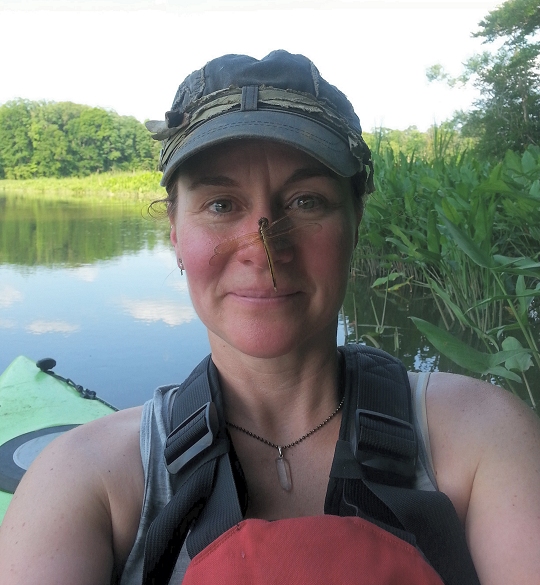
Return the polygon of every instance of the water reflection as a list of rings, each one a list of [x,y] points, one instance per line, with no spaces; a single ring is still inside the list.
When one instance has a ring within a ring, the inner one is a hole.
[[[350,282],[344,305],[344,312],[347,317],[347,341],[352,342],[361,342],[379,347],[402,360],[407,369],[418,371],[433,371],[442,370],[460,373],[459,367],[440,355],[428,344],[409,318],[413,316],[419,316],[435,324],[439,324],[439,316],[436,305],[426,297],[422,288],[413,287],[401,294],[385,294],[371,288],[371,277],[356,277]]]
[[[0,201],[0,372],[18,355],[23,354],[35,360],[47,356],[54,357],[58,363],[56,371],[96,391],[107,400],[121,408],[141,403],[148,398],[157,384],[182,381],[209,350],[206,331],[196,316],[189,298],[186,280],[178,271],[175,257],[168,242],[168,229],[166,224],[147,217],[141,205],[118,206],[54,203],[7,198]]]
[[[21,292],[12,286],[5,284],[0,284],[0,308],[7,308],[17,302],[21,302],[23,300],[23,296]]]
[[[414,325],[410,317],[419,317],[445,330],[445,325],[434,300],[425,294],[425,289],[419,286],[413,286],[409,289],[402,288],[398,293],[387,293],[371,289],[371,278],[361,277],[350,282],[344,305],[346,335],[349,342],[362,342],[379,347],[401,359],[407,369],[413,371],[442,371],[467,375],[471,374],[434,349]],[[463,331],[456,325],[452,334],[474,349],[485,352],[486,348],[467,331]],[[540,404],[540,373],[534,366],[526,373],[535,401]],[[525,384],[514,384],[515,392],[528,403],[530,402]],[[540,336],[540,326],[537,332]]]
[[[163,224],[147,217],[146,210],[139,204],[110,205],[66,202],[12,197],[0,197],[0,264],[11,264],[19,266],[54,266],[58,265],[77,266],[82,279],[94,278],[93,263],[99,260],[111,259],[129,253],[134,253],[145,248],[152,249],[159,243],[166,242],[167,236]]]
[[[141,204],[120,206],[0,198],[0,373],[18,355],[26,355],[35,360],[50,356],[57,360],[57,372],[93,390],[119,408],[140,404],[151,396],[153,388],[158,384],[181,382],[209,351],[206,330],[197,317],[189,298],[186,278],[180,275],[168,237],[167,223],[150,219]],[[412,314],[438,324],[439,318],[436,306],[424,297],[422,289],[412,289],[402,296],[380,294],[372,290],[369,278],[357,278],[349,287],[338,330],[338,341],[362,341],[379,346],[400,358],[408,369],[430,371],[438,369],[460,373],[460,369],[429,346],[409,319]]]
[[[59,333],[68,334],[76,332],[80,329],[79,325],[72,324],[62,321],[50,321],[38,320],[27,324],[26,331],[38,335],[49,333]]]

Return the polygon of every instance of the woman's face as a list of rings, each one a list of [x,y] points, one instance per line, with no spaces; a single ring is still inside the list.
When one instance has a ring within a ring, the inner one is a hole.
[[[171,219],[171,239],[177,255],[183,262],[194,307],[208,329],[213,352],[222,344],[253,357],[275,357],[306,348],[309,344],[335,342],[337,317],[345,293],[351,256],[357,240],[357,228],[362,214],[354,203],[349,179],[340,178],[316,160],[296,149],[268,141],[236,141],[207,150],[187,163],[177,182],[177,206]],[[277,291],[274,290],[265,250],[259,238],[255,237],[254,244],[236,249],[234,238],[257,233],[259,219],[265,217],[271,223],[287,215],[296,216],[295,225],[316,224],[321,227],[297,229],[298,239],[290,238],[289,245],[278,250],[270,248],[274,265]],[[218,250],[229,249],[216,255],[215,248],[224,243]]]

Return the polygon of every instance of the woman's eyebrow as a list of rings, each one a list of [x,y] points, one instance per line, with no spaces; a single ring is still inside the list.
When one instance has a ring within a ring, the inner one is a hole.
[[[304,180],[316,177],[326,177],[337,181],[338,177],[335,172],[323,165],[298,168],[287,178],[283,186],[286,186]],[[223,175],[207,175],[198,177],[190,184],[189,189],[194,190],[199,187],[204,186],[233,187],[238,187],[239,183],[230,177]]]
[[[232,187],[238,187],[239,185],[236,181],[229,177],[222,175],[209,176],[201,176],[194,180],[189,186],[189,190],[194,190],[199,187],[204,186]]]
[[[284,185],[285,186],[304,180],[316,177],[326,177],[338,181],[339,179],[337,174],[324,165],[314,166],[296,169],[285,182]]]

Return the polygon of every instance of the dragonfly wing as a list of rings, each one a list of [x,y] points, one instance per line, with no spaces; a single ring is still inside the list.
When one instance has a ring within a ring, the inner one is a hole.
[[[266,237],[272,249],[278,251],[291,246],[305,238],[309,237],[322,229],[322,225],[315,223],[308,223],[306,224],[298,225],[275,231],[271,229],[266,232]]]
[[[285,217],[273,223],[268,229],[264,229],[265,237],[271,248],[276,251],[289,247],[303,238],[318,232],[323,227],[319,224],[315,223],[294,224],[289,217]],[[219,244],[214,249],[214,254],[210,260],[210,264],[215,264],[218,259],[228,255],[232,255],[243,249],[256,244],[262,245],[262,241],[259,232],[251,232],[251,233],[225,240]]]
[[[258,243],[262,244],[260,236],[258,232],[254,232],[247,234],[226,240],[217,245],[214,249],[214,254],[210,260],[210,264],[214,264],[218,258],[234,254],[240,250]]]

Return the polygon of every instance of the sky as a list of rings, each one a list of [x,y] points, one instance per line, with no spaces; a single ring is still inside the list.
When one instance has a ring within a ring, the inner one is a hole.
[[[381,126],[398,129],[415,126],[422,130],[450,118],[455,110],[468,109],[477,94],[473,88],[451,89],[441,83],[427,83],[426,69],[437,62],[453,75],[460,74],[464,61],[486,48],[479,39],[470,38],[480,20],[499,5],[501,1],[447,0],[192,0],[0,0],[0,104],[16,98],[35,100],[68,101],[111,109],[122,115],[131,115],[140,120],[161,119],[170,106],[178,86],[187,75],[215,57],[228,53],[248,54],[259,59],[278,47],[305,55],[313,60],[324,78],[341,89],[352,102],[365,130]]]

